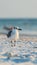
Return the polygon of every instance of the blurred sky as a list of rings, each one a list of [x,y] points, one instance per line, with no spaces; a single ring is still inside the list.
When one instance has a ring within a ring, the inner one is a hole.
[[[0,18],[37,18],[37,0],[0,0]]]

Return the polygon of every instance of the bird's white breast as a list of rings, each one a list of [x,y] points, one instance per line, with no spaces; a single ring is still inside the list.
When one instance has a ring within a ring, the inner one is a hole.
[[[19,31],[15,29],[13,29],[11,35],[11,39],[15,40],[16,42],[19,38]]]

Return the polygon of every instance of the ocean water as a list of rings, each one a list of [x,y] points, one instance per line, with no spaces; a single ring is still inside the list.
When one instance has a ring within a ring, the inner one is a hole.
[[[37,34],[37,19],[0,19],[0,32],[3,31],[3,26],[17,26],[21,28],[22,28],[22,32],[20,33],[24,33],[27,34],[25,33],[30,34],[28,33],[33,34]]]

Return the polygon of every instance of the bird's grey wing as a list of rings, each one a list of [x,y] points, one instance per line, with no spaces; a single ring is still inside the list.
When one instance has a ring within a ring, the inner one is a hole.
[[[6,30],[10,30],[11,28],[4,26],[3,28]]]

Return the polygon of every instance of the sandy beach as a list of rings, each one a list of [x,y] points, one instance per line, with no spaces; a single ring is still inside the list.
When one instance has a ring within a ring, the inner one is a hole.
[[[23,41],[25,40],[26,41],[30,41],[37,42],[37,37],[21,37],[23,38],[19,38]]]
[[[2,35],[1,33],[0,38],[0,65],[37,65],[37,37],[36,36],[32,36],[28,35],[30,36],[26,35],[22,35],[22,37],[20,34],[20,38],[17,42],[11,43],[8,41],[7,42],[7,38],[6,35]],[[15,44],[15,46],[10,46],[13,44]]]
[[[25,34],[21,34],[20,37],[21,40],[24,41],[30,41],[37,42],[37,35],[33,35]]]
[[[26,41],[30,41],[37,42],[37,35],[32,35],[24,34],[20,34],[22,35],[18,35],[20,36],[19,39],[19,40]],[[7,36],[3,34],[0,34],[0,39],[7,39]]]

